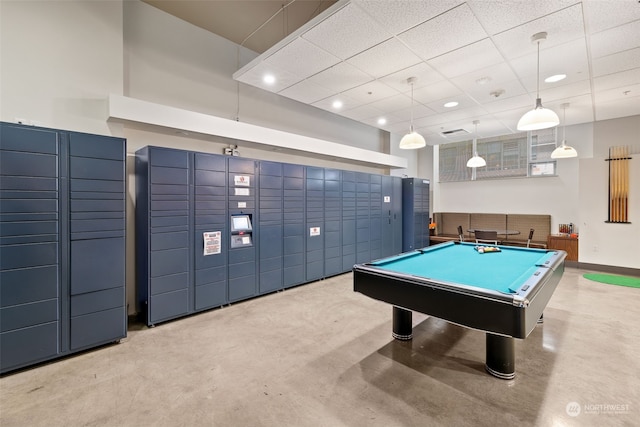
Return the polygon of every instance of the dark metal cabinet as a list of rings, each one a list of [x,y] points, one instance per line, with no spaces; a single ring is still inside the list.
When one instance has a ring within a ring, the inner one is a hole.
[[[259,257],[259,293],[263,294],[279,290],[283,288],[283,185],[283,164],[274,162],[259,162],[259,239],[258,243]]]
[[[1,122],[0,132],[0,369],[4,372],[118,340],[126,336],[125,269],[125,156],[126,143],[125,139],[51,129],[37,128]]]
[[[416,178],[403,178],[402,182],[403,220],[403,252],[425,247],[429,245],[429,181],[424,179]]]
[[[322,278],[324,277],[324,235],[326,232],[324,225],[324,169],[315,167],[306,167],[305,196],[305,204],[306,208],[305,213],[306,222],[305,226],[306,240],[306,280],[310,281]]]
[[[304,165],[283,164],[283,259],[283,284],[285,288],[304,283],[306,275],[305,264],[305,194]]]

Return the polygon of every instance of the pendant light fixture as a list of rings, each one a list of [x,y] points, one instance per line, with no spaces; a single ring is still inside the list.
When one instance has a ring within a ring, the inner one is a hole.
[[[577,157],[577,151],[572,147],[566,145],[565,133],[566,123],[566,108],[571,104],[565,103],[560,106],[563,108],[563,133],[561,145],[556,148],[551,154],[551,159],[568,158]]]
[[[477,152],[477,126],[479,122],[478,120],[474,120],[473,123],[475,126],[474,136],[473,143],[472,147],[474,154],[468,161],[466,166],[471,168],[475,168],[482,167],[486,166],[486,162],[484,158],[480,157]]]
[[[409,133],[403,136],[399,144],[399,149],[416,149],[424,147],[426,144],[425,139],[418,133],[414,131],[413,124],[413,85],[416,80],[415,76],[407,79],[407,83],[411,85],[411,119]]]
[[[545,32],[535,33],[531,38],[532,42],[537,43],[537,96],[535,108],[522,116],[518,122],[517,129],[521,131],[527,131],[544,129],[553,127],[559,125],[559,118],[555,112],[542,106],[539,90],[540,66],[540,43],[546,39],[547,33]]]

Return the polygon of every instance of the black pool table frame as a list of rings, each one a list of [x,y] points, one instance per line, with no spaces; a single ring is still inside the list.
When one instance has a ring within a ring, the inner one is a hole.
[[[526,292],[519,292],[515,294],[505,294],[495,291],[467,286],[388,271],[371,263],[355,265],[353,269],[354,290],[370,297],[393,305],[393,337],[400,340],[412,339],[412,310],[442,319],[466,327],[486,332],[486,370],[491,374],[502,379],[511,379],[515,377],[515,363],[514,338],[525,339],[541,320],[544,310],[555,290],[563,274],[566,251],[553,251],[554,255],[546,266],[538,268],[534,276],[527,281],[529,287]]]

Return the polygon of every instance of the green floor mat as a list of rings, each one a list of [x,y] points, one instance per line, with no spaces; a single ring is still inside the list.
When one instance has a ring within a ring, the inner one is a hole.
[[[616,285],[629,287],[640,288],[640,278],[624,276],[605,274],[584,274],[583,277],[590,280],[603,283]]]

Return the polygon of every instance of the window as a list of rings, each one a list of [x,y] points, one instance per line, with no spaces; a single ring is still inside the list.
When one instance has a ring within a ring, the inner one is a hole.
[[[476,180],[520,177],[530,177],[555,175],[555,161],[549,156],[556,146],[556,128],[538,131],[481,139],[476,141],[478,154],[486,160],[488,166],[476,169]],[[466,162],[473,154],[473,140],[453,143],[439,145],[439,182],[467,181],[472,179],[472,169],[466,167]]]

